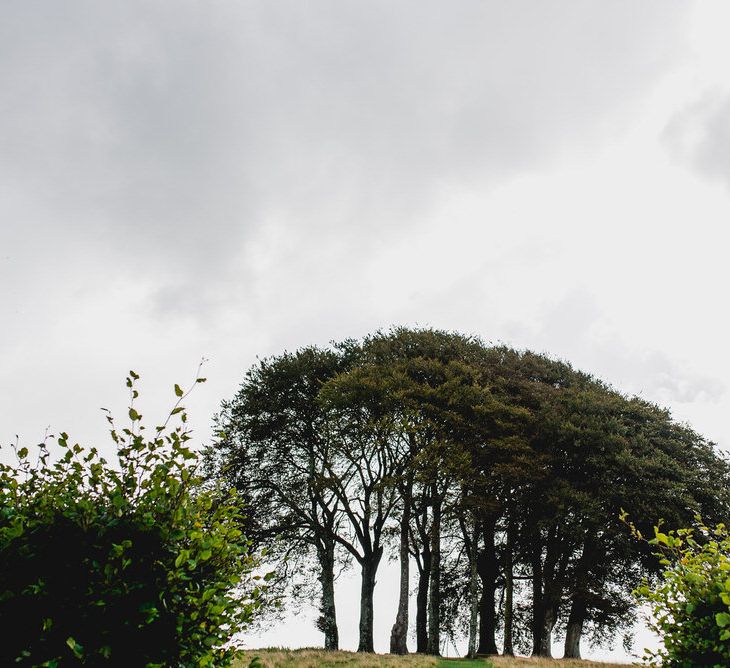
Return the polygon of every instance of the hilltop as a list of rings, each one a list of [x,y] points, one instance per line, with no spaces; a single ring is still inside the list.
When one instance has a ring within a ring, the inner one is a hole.
[[[247,668],[254,657],[260,658],[260,668],[337,668],[344,665],[350,668],[424,668],[428,667],[445,668],[463,666],[471,666],[485,668],[557,668],[625,668],[626,664],[619,664],[582,660],[571,660],[518,657],[493,657],[473,660],[440,658],[415,654],[401,656],[348,652],[343,651],[329,652],[318,649],[303,649],[295,650],[273,648],[245,651],[234,668]]]

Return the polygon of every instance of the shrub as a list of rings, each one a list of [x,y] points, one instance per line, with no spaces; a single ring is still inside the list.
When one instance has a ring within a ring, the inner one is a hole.
[[[228,666],[233,658],[232,636],[249,622],[262,601],[262,581],[253,574],[258,564],[241,532],[241,508],[234,494],[223,495],[205,486],[196,472],[197,456],[188,446],[189,437],[182,400],[188,395],[176,384],[177,401],[164,424],[147,433],[134,406],[138,376],[131,371],[127,381],[131,397],[128,428],[118,429],[109,415],[116,456],[113,466],[97,453],[72,444],[64,432],[58,439],[58,454],[42,444],[32,458],[29,449],[14,447],[17,463],[0,465],[0,626],[3,630],[0,665],[39,666],[101,665],[161,667]]]
[[[707,666],[720,668],[730,665],[730,536],[723,523],[709,529],[697,517],[697,526],[664,533],[657,526],[649,543],[658,549],[657,555],[663,568],[660,580],[653,586],[646,582],[634,592],[640,602],[648,604],[652,612],[650,628],[660,636],[663,647],[656,652],[648,651],[644,658],[649,665],[667,668],[695,668]],[[641,539],[641,533],[631,524],[634,535]]]

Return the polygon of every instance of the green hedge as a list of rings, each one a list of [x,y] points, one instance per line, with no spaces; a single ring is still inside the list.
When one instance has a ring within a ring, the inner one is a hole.
[[[177,401],[164,424],[147,432],[134,405],[138,376],[132,372],[126,381],[130,391],[129,426],[119,430],[108,416],[117,457],[110,464],[95,450],[72,445],[64,432],[57,440],[57,447],[39,446],[36,453],[14,445],[16,463],[0,465],[0,627],[3,631],[0,647],[0,666],[43,666],[228,666],[235,651],[229,640],[249,622],[262,602],[262,580],[253,574],[258,565],[242,532],[241,512],[237,497],[206,488],[196,472],[197,456],[189,447],[183,389],[175,385]]]
[[[640,603],[648,604],[652,613],[650,628],[659,635],[663,646],[655,652],[647,651],[645,662],[652,666],[667,668],[699,668],[703,667],[724,668],[730,665],[730,536],[723,523],[711,528],[704,525],[698,516],[696,527],[664,532],[659,527],[655,528],[655,537],[647,542],[657,548],[663,571],[659,581],[652,585],[646,581],[635,593]],[[634,526],[630,525],[638,539],[644,539]]]

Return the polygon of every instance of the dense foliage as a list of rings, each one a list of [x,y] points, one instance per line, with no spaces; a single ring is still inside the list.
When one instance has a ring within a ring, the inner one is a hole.
[[[290,576],[282,582],[282,592],[312,600],[312,582],[317,584],[326,649],[339,646],[334,591],[336,570],[351,563],[361,574],[359,650],[373,651],[373,595],[382,558],[390,554],[400,562],[399,602],[390,638],[391,652],[407,652],[411,566],[417,567],[416,651],[438,654],[447,640],[468,634],[471,653],[491,654],[521,650],[549,656],[555,632],[565,636],[565,656],[579,658],[581,637],[600,643],[630,632],[638,608],[630,592],[660,568],[650,549],[633,540],[618,517],[621,507],[646,521],[645,532],[661,517],[672,527],[686,526],[697,512],[716,523],[730,510],[730,467],[709,442],[653,403],[621,393],[594,377],[548,356],[486,344],[477,338],[436,330],[399,328],[324,348],[311,347],[261,360],[248,371],[236,396],[224,403],[217,421],[224,435],[205,453],[211,476],[238,491],[261,512],[248,529],[254,541],[285,550]]]
[[[65,432],[57,439],[57,448],[42,443],[37,453],[14,446],[17,463],[0,465],[0,626],[3,630],[0,665],[63,667],[77,665],[196,667],[229,665],[233,655],[229,639],[250,620],[261,601],[261,590],[253,573],[257,563],[241,530],[241,509],[234,492],[222,497],[214,488],[205,487],[196,470],[197,455],[189,449],[182,389],[176,385],[177,402],[165,423],[148,434],[135,407],[137,375],[131,371],[127,381],[131,396],[128,427],[118,430],[109,416],[117,457],[114,463],[107,462],[96,450],[73,445]],[[173,429],[167,423],[180,420]]]
[[[645,583],[635,591],[640,602],[648,604],[652,613],[649,626],[661,637],[662,645],[658,651],[647,653],[645,660],[649,665],[666,668],[692,668],[703,667],[722,668],[730,664],[730,534],[722,523],[711,529],[697,520],[695,527],[664,532],[657,527],[649,543],[659,550],[657,554],[664,568],[661,578],[655,585]],[[635,535],[641,539],[640,531],[632,526]]]

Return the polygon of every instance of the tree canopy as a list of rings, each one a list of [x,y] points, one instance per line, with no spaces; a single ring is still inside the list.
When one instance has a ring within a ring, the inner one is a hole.
[[[505,654],[520,648],[550,656],[553,633],[565,636],[565,656],[579,657],[582,636],[598,643],[630,627],[636,607],[630,591],[660,568],[649,550],[632,540],[619,516],[622,508],[651,527],[660,517],[673,527],[685,526],[697,512],[710,521],[720,520],[730,507],[727,463],[707,440],[654,404],[622,393],[565,362],[536,353],[487,344],[477,338],[440,330],[396,328],[325,348],[309,347],[259,361],[246,375],[237,395],[224,403],[216,422],[223,435],[206,452],[210,473],[243,493],[254,512],[249,534],[289,563],[306,564],[316,571],[325,647],[338,647],[334,586],[335,564],[356,564],[362,577],[359,650],[373,650],[373,592],[383,555],[391,551],[400,563],[399,606],[390,641],[391,652],[407,653],[410,565],[417,566],[416,651],[438,654],[449,635],[468,634],[471,653],[496,654],[500,638]],[[284,578],[282,595],[296,594],[295,578]]]

